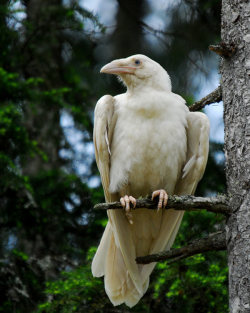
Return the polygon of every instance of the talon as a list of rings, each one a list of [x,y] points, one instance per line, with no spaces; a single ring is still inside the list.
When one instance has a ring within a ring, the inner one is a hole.
[[[130,206],[130,201],[132,204],[134,209],[136,206],[136,199],[134,197],[125,195],[125,196],[120,198],[120,202],[123,207],[125,210],[125,214],[128,219],[129,223],[132,224],[133,224],[133,220]]]
[[[134,197],[130,196],[129,195],[129,199],[132,204],[133,204],[133,208],[137,207],[136,206],[136,199]]]
[[[124,198],[126,204],[125,207],[125,211],[128,212],[130,211],[130,201],[128,196],[126,195]]]
[[[126,206],[125,201],[123,197],[121,197],[120,200],[121,205],[124,207]]]
[[[152,193],[152,200],[157,196],[159,196],[159,199],[157,209],[157,213],[161,208],[165,208],[167,204],[168,196],[165,190],[161,189],[159,190],[157,190]]]

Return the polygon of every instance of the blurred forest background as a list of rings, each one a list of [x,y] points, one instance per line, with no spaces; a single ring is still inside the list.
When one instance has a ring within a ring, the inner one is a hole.
[[[125,57],[137,53],[144,53],[163,65],[172,77],[173,91],[182,95],[190,105],[217,73],[218,59],[208,49],[208,45],[218,43],[220,39],[220,0],[179,0],[175,1],[125,0],[85,1],[67,0],[2,0],[0,6],[0,232],[0,313],[62,313],[129,312],[126,306],[113,307],[105,294],[102,279],[93,279],[90,270],[91,260],[102,234],[106,221],[106,212],[93,211],[93,204],[105,201],[94,158],[92,140],[93,112],[96,101],[104,94],[115,94],[124,90],[114,77],[99,75],[100,67],[115,58]],[[209,252],[204,255],[200,254],[174,264],[159,263],[151,277],[150,287],[144,298],[130,312],[222,313],[227,311],[227,273],[226,256],[224,252]],[[185,213],[185,217],[174,247],[179,247],[194,239],[219,229],[223,223],[223,218],[206,212],[200,213]],[[196,193],[201,196],[225,192],[225,183],[222,144],[211,140],[209,161],[205,175]],[[92,6],[99,9],[99,17],[91,12]]]

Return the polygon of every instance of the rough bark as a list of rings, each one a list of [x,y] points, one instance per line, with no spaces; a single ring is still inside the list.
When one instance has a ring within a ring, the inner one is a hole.
[[[221,33],[223,42],[228,45],[234,44],[236,48],[235,54],[229,58],[223,58],[221,63],[222,85],[222,92],[224,104],[225,140],[226,170],[228,193],[230,196],[230,206],[233,212],[227,221],[227,242],[229,273],[229,283],[230,313],[243,313],[250,312],[250,179],[250,102],[249,85],[250,63],[250,37],[249,28],[250,6],[249,1],[243,0],[222,0],[222,26]]]
[[[172,209],[186,211],[195,211],[206,210],[215,213],[221,213],[227,215],[231,213],[227,203],[227,199],[226,196],[220,196],[208,198],[196,197],[189,195],[184,196],[169,196],[168,202],[166,208],[167,209]],[[136,207],[131,210],[143,208],[152,209],[157,209],[157,205],[158,203],[156,198],[154,201],[148,198],[141,199],[136,199]],[[111,203],[102,203],[95,205],[94,209],[101,209],[105,210],[116,209],[121,209],[123,208],[120,202],[115,202]]]

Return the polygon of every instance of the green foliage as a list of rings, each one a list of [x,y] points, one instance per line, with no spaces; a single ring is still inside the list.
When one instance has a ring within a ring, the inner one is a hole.
[[[62,272],[62,279],[56,281],[47,283],[45,292],[51,300],[39,305],[37,313],[60,313],[89,312],[102,312],[104,307],[106,306],[108,302],[103,291],[103,284],[102,280],[94,278],[93,277],[90,270],[90,261],[87,264],[77,268],[76,270],[66,272]],[[91,260],[96,249],[91,248],[87,258]]]
[[[3,196],[10,189],[18,191],[23,189],[29,191],[32,189],[27,176],[22,174],[21,167],[23,159],[27,156],[31,157],[35,154],[39,152],[36,141],[31,139],[24,124],[23,117],[23,111],[22,100],[28,97],[29,89],[32,86],[37,84],[39,80],[34,80],[22,81],[18,80],[18,74],[14,73],[9,73],[0,67],[0,83],[2,87],[0,94],[0,98],[2,99],[0,109],[0,144],[1,148],[0,157],[0,170],[2,178],[0,184],[1,189],[0,194]]]
[[[21,251],[19,251],[15,249],[12,250],[13,255],[14,255],[18,258],[19,258],[24,261],[27,261],[29,258],[29,256]]]
[[[57,268],[63,268],[72,259],[76,260],[84,258],[85,252],[91,243],[96,241],[97,237],[96,229],[102,229],[98,219],[98,215],[103,219],[100,213],[96,215],[89,210],[93,205],[91,199],[91,191],[75,172],[66,168],[68,162],[58,156],[61,148],[71,149],[66,139],[61,135],[60,126],[45,120],[53,115],[58,117],[60,110],[65,110],[70,114],[77,116],[77,121],[81,122],[81,129],[91,128],[90,115],[82,107],[81,102],[83,98],[80,94],[86,95],[85,87],[73,83],[66,86],[50,86],[44,78],[29,77],[25,79],[20,73],[20,68],[13,68],[17,72],[10,71],[0,67],[0,160],[0,171],[1,175],[0,190],[0,214],[1,238],[0,251],[6,260],[1,265],[0,304],[0,312],[30,312],[37,300],[43,298],[43,290],[46,279],[58,274]],[[46,148],[52,138],[58,150],[56,161],[51,167],[52,158],[51,149]],[[37,258],[45,257],[53,255],[52,261],[43,268]],[[45,137],[40,137],[44,127],[49,127]],[[92,227],[96,222],[97,216],[97,228]],[[99,193],[96,189],[95,194],[104,197]],[[18,61],[22,61],[22,55]],[[7,68],[8,62],[4,62]],[[55,128],[55,136],[52,134]],[[62,256],[59,262],[58,256]],[[31,166],[34,170],[30,171]]]
[[[228,298],[227,285],[227,265],[225,252],[208,252],[204,254],[199,254],[169,265],[166,263],[157,263],[156,271],[153,275],[155,280],[151,285],[151,293],[155,300],[165,298],[167,303],[171,303],[171,307],[174,312],[187,313],[197,312],[202,313],[226,312],[228,307],[227,298]],[[224,222],[224,218],[219,215],[215,215],[208,212],[190,212],[185,214],[173,248],[178,248],[184,246],[192,240],[206,236],[210,233],[218,230],[218,227],[223,227]]]
[[[191,257],[185,261],[179,262],[177,266],[168,266],[164,264],[158,265],[158,270],[160,274],[157,279],[154,286],[154,298],[161,298],[165,296],[172,305],[172,308],[177,312],[183,313],[192,312],[205,312],[203,313],[223,312],[227,312],[227,299],[228,295],[227,290],[227,268],[225,262],[225,253],[218,253],[217,255],[213,253],[208,253],[205,255],[198,255]]]
[[[195,312],[203,313],[227,312],[227,299],[228,295],[227,290],[227,273],[226,252],[208,252],[204,254],[199,254],[177,262],[172,264],[162,263],[158,263],[155,271],[152,276],[153,280],[151,283],[149,292],[154,299],[153,310],[159,310],[161,313],[161,306],[158,299],[165,301],[167,307],[170,306],[171,308],[170,312],[190,313]],[[178,248],[183,246],[192,240],[198,238],[208,235],[208,233],[218,230],[218,226],[222,227],[223,223],[223,218],[207,212],[190,212],[184,215],[184,218],[173,248]]]
[[[50,300],[39,305],[37,310],[33,313],[72,313],[76,312],[81,313],[87,312],[92,313],[107,313],[113,311],[113,306],[110,302],[104,290],[103,281],[102,279],[93,277],[91,271],[91,262],[96,251],[96,247],[91,247],[88,252],[86,259],[87,263],[83,265],[75,270],[64,272],[61,273],[61,279],[53,282],[48,282],[46,285],[45,293]],[[149,312],[148,306],[142,303],[135,308],[131,309],[131,312]],[[119,312],[127,312],[126,305],[119,306]]]

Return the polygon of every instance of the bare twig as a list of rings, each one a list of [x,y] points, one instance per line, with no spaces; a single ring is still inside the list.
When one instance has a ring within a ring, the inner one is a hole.
[[[180,33],[174,32],[169,32],[161,30],[156,29],[151,26],[145,22],[137,18],[136,14],[132,11],[125,5],[124,5],[123,1],[117,0],[118,3],[122,10],[134,21],[142,27],[146,29],[151,33],[154,35],[158,35],[159,34],[167,36],[178,37],[185,38],[183,32],[178,32]]]
[[[164,251],[159,253],[136,258],[136,262],[139,264],[147,264],[153,262],[171,260],[167,263],[172,263],[177,261],[191,256],[197,254],[209,251],[217,251],[226,249],[226,232],[222,231],[211,234],[207,237],[195,240],[188,245],[177,249],[173,249],[168,251]]]
[[[222,99],[222,93],[221,86],[219,86],[212,92],[200,100],[196,102],[192,105],[189,108],[190,111],[198,111],[205,107],[205,106],[216,102],[220,102]]]
[[[168,202],[166,208],[167,209],[171,209],[187,211],[195,211],[206,210],[210,212],[226,214],[227,215],[231,213],[227,200],[226,196],[221,195],[216,197],[205,197],[207,198],[200,197],[196,197],[189,195],[183,196],[169,196]],[[142,199],[136,199],[136,209],[144,208],[149,209],[157,209],[157,198],[154,201],[148,198],[144,198]],[[101,203],[94,206],[94,209],[110,210],[111,209],[121,209],[123,208],[120,202],[113,202],[111,203]]]
[[[229,58],[233,56],[235,54],[236,50],[236,45],[233,43],[227,44],[223,42],[219,43],[221,44],[215,45],[211,45],[209,46],[209,50],[214,52],[220,56],[225,58]]]

